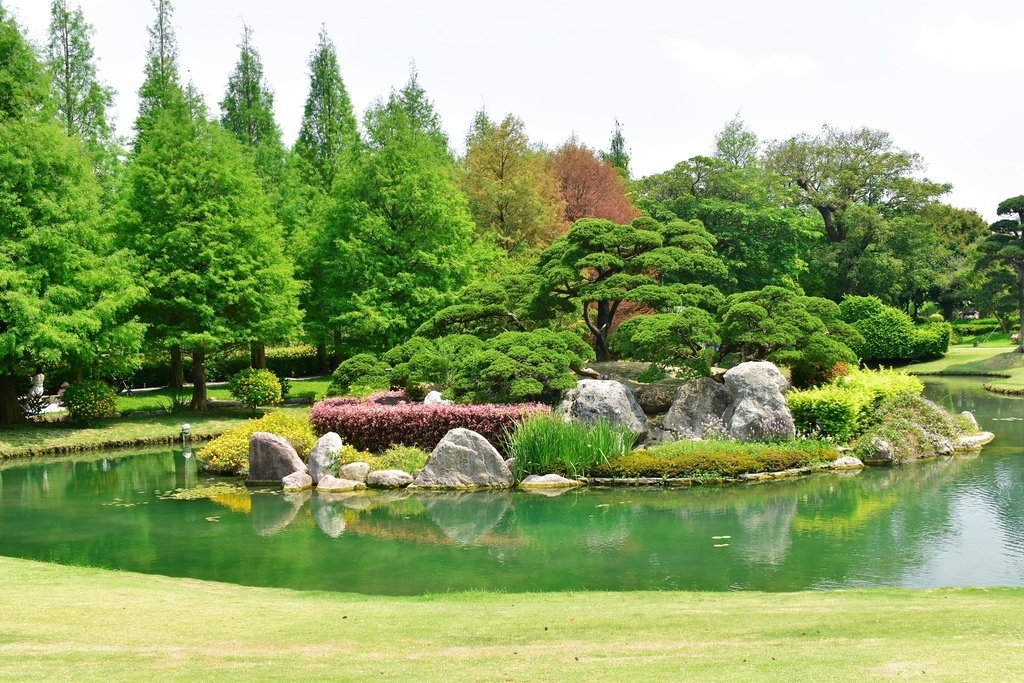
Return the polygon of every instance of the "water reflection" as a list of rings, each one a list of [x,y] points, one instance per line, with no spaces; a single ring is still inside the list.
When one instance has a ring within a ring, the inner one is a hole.
[[[597,589],[799,590],[814,587],[861,586],[1024,585],[1024,424],[1003,419],[1020,416],[1024,402],[985,395],[975,383],[945,383],[928,387],[932,399],[975,412],[981,425],[999,436],[980,456],[948,458],[901,468],[874,469],[858,474],[833,473],[760,485],[663,490],[564,490],[554,497],[524,492],[414,494],[407,491],[329,494],[252,492],[233,484],[200,500],[166,500],[165,491],[215,484],[195,469],[195,461],[175,451],[123,457],[79,458],[0,466],[0,552],[9,555],[259,585],[396,594],[475,589],[522,591]]]

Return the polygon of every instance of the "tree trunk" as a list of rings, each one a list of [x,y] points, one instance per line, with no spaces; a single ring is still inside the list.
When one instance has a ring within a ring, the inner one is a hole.
[[[207,409],[207,390],[205,374],[205,350],[201,348],[195,348],[192,353],[192,370],[193,388],[192,399],[190,405],[190,409],[197,412],[205,412]]]
[[[322,374],[326,375],[330,372],[326,348],[326,344],[320,341],[317,345],[317,360],[320,372]]]
[[[1018,345],[1014,352],[1017,353],[1024,353],[1024,263],[1017,263],[1018,277],[1018,306],[1021,316],[1019,330]]]
[[[185,385],[184,369],[182,357],[182,349],[180,345],[174,345],[170,347],[171,363],[171,369],[169,381],[169,387],[173,389],[182,389]]]
[[[607,361],[611,360],[610,353],[607,343],[607,339],[611,326],[614,313],[610,304],[608,301],[597,301],[597,316],[595,326],[595,348],[596,356],[598,361]]]
[[[251,367],[255,369],[266,369],[266,349],[265,344],[259,343],[253,343],[250,345]]]
[[[26,421],[18,401],[17,390],[17,376],[12,374],[0,375],[0,425],[8,425],[22,423]]]
[[[333,346],[331,360],[331,369],[336,368],[342,361],[340,350],[342,339],[342,333],[340,329],[333,332]]]

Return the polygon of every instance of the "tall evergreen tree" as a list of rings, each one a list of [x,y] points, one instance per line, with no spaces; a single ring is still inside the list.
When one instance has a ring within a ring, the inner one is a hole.
[[[134,149],[138,151],[147,132],[161,112],[169,108],[182,105],[184,101],[184,93],[180,80],[178,68],[178,50],[176,37],[172,23],[173,9],[170,0],[151,0],[152,5],[157,14],[153,24],[147,28],[150,40],[147,50],[147,63],[145,69],[145,79],[139,91],[139,108],[135,126],[136,136]]]
[[[256,170],[263,181],[265,190],[270,198],[278,193],[284,169],[285,153],[280,129],[275,119],[273,110],[274,96],[264,78],[261,58],[252,41],[252,29],[246,25],[243,29],[242,41],[239,45],[240,54],[234,70],[229,77],[224,99],[220,103],[222,125],[252,151]]]
[[[97,74],[96,59],[90,41],[94,28],[86,22],[81,8],[70,9],[68,0],[52,0],[47,50],[47,64],[52,83],[52,95],[59,120],[69,135],[82,138],[102,180],[112,174],[118,152],[118,143],[108,111],[112,106],[116,91],[100,82]]]
[[[241,145],[219,125],[188,113],[200,107],[167,109],[156,116],[129,170],[125,198],[126,215],[122,238],[138,255],[140,279],[150,283],[150,297],[139,312],[149,324],[153,340],[169,348],[180,347],[192,350],[194,387],[191,407],[199,412],[206,409],[205,361],[209,354],[226,347],[283,337],[298,323],[297,285],[292,276],[292,266],[282,255],[280,229]]]
[[[335,45],[322,27],[317,46],[309,60],[310,86],[299,135],[294,150],[305,164],[305,174],[310,181],[329,193],[340,165],[344,163],[346,154],[350,156],[358,149],[359,133],[351,102],[341,76]]]
[[[421,324],[453,300],[454,293],[469,280],[476,262],[473,239],[474,228],[466,198],[455,183],[450,151],[441,142],[431,121],[437,120],[429,99],[406,88],[371,106],[364,121],[368,136],[366,148],[336,187],[337,205],[318,243],[318,259],[323,276],[312,283],[307,311],[316,312],[318,323],[341,333],[336,345],[347,353],[369,350],[383,351],[405,340]]]
[[[627,150],[622,125],[616,117],[614,127],[610,141],[610,147],[608,152],[602,152],[602,156],[603,160],[609,163],[620,172],[621,175],[627,179],[631,176],[629,167],[630,157]]]
[[[99,228],[99,188],[79,141],[67,135],[53,118],[47,104],[52,103],[44,68],[16,25],[0,5],[0,425],[22,420],[17,401],[19,378],[54,366],[71,367],[75,374],[83,375],[125,369],[138,349],[143,328],[128,318],[128,310],[145,292],[130,277],[123,254],[113,252],[108,238]]]

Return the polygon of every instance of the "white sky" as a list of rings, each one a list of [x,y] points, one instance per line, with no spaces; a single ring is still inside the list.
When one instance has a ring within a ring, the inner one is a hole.
[[[667,170],[683,159],[710,151],[714,135],[737,111],[762,140],[818,131],[824,122],[843,128],[865,125],[889,131],[899,146],[923,154],[930,178],[955,184],[950,203],[978,210],[991,221],[1000,200],[1024,193],[1022,114],[1024,110],[1024,15],[1011,0],[867,0],[829,3],[818,0],[739,0],[701,3],[532,0],[498,3],[463,0],[348,0],[341,2],[306,0],[174,0],[182,73],[194,80],[215,112],[236,59],[243,20],[253,27],[268,81],[276,94],[275,111],[288,144],[296,138],[308,85],[307,60],[323,23],[337,45],[343,75],[359,116],[373,100],[405,82],[413,60],[454,144],[459,148],[475,112],[484,104],[494,118],[510,112],[523,119],[532,138],[554,147],[574,132],[591,147],[606,148],[615,117],[622,122],[636,177]],[[80,0],[87,20],[93,25],[101,79],[118,90],[118,126],[123,135],[131,132],[153,11],[148,0]],[[49,0],[0,0],[41,44],[49,21]]]

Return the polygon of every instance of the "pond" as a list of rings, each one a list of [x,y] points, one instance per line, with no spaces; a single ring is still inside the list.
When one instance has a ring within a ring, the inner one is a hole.
[[[332,496],[226,492],[211,499],[173,501],[164,492],[210,483],[180,451],[82,457],[77,459],[5,465],[0,471],[0,555],[253,585],[396,595],[465,590],[544,591],[567,590],[750,590],[783,591],[873,586],[1024,586],[1024,401],[986,394],[977,379],[930,381],[926,395],[950,408],[974,411],[982,426],[998,436],[980,455],[958,456],[900,468],[874,468],[855,474],[830,473],[766,484],[672,490],[601,489],[574,491],[552,497],[521,492],[444,494],[366,493]]]

